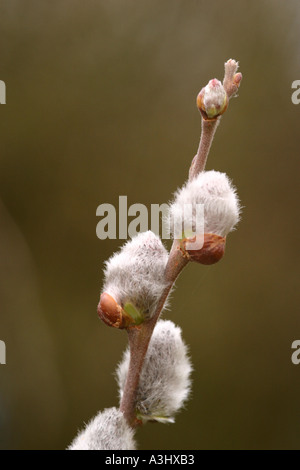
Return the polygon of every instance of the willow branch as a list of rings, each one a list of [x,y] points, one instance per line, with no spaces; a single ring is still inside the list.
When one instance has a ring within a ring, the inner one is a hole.
[[[132,327],[127,329],[130,349],[130,360],[128,373],[124,390],[120,405],[120,409],[124,414],[129,424],[134,427],[140,423],[136,418],[135,407],[140,375],[151,337],[156,323],[162,311],[168,296],[178,276],[189,261],[180,249],[180,240],[174,240],[170,251],[167,265],[165,269],[164,278],[166,283],[166,287],[159,301],[154,315],[151,319],[146,321],[139,326]],[[202,115],[202,121],[200,142],[197,153],[191,164],[189,172],[189,180],[193,179],[201,172],[205,170],[207,159],[216,130],[220,121],[221,115],[217,111],[215,117],[209,118],[205,111],[207,110],[199,108]],[[223,104],[222,113],[227,109],[229,99],[236,94],[242,77],[241,73],[237,73],[238,63],[231,59],[225,63],[225,72],[223,84],[223,92],[226,99]],[[212,88],[216,89],[220,82],[215,79],[210,82]]]

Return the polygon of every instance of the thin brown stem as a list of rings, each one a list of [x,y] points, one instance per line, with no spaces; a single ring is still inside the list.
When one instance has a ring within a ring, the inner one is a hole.
[[[135,413],[135,405],[138,388],[139,379],[142,367],[149,343],[153,331],[149,328],[148,323],[144,323],[140,328],[133,328],[128,330],[128,336],[130,348],[130,362],[124,391],[120,405],[120,409],[123,413],[128,423],[134,428],[138,423]]]
[[[190,169],[189,176],[190,181],[197,176],[200,172],[204,171],[206,165],[207,159],[211,146],[217,127],[219,123],[220,117],[214,120],[206,120],[202,118],[202,129],[201,134],[200,141],[197,153],[192,162]]]

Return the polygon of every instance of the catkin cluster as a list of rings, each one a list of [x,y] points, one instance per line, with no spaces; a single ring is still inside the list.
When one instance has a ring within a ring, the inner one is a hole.
[[[166,273],[172,259],[174,270],[192,260],[205,265],[214,264],[224,256],[226,238],[239,221],[241,209],[236,190],[231,181],[226,174],[216,171],[204,171],[205,162],[199,170],[199,161],[203,162],[199,153],[198,166],[192,162],[189,180],[176,192],[169,206],[168,219],[174,241],[170,256],[159,237],[150,231],[138,234],[129,241],[105,263],[103,287],[98,307],[98,316],[107,325],[128,331],[130,337],[148,338],[144,348],[139,349],[134,341],[130,343],[116,369],[116,376],[119,388],[120,408],[109,408],[97,414],[78,435],[70,446],[69,450],[135,450],[134,428],[137,422],[157,421],[163,423],[173,423],[176,414],[186,402],[190,394],[192,365],[188,353],[187,347],[182,338],[182,330],[171,321],[159,319],[162,307],[180,270],[176,274],[171,283]],[[211,80],[198,94],[197,105],[201,113],[207,140],[212,138],[215,133],[209,133],[220,117],[227,110],[229,99],[237,91],[242,78],[241,74],[237,73],[238,63],[232,59],[225,63],[225,75],[223,83],[216,79]],[[131,398],[130,412],[121,412],[123,396]],[[138,368],[131,367],[138,354],[143,354]],[[133,369],[138,371],[134,385],[128,379]],[[129,389],[134,390],[135,394],[126,393]],[[144,331],[151,333],[143,336]],[[199,225],[199,213],[202,217]],[[177,257],[175,263],[172,255]]]

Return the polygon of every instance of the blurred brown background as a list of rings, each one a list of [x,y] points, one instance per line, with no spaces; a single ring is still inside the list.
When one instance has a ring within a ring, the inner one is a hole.
[[[97,319],[96,308],[101,287],[103,263],[122,242],[115,240],[100,241],[96,236],[96,207],[103,202],[117,204],[119,195],[127,195],[129,205],[137,202],[145,204],[168,202],[174,190],[185,181],[190,162],[198,146],[200,119],[195,103],[196,95],[211,77],[223,78],[223,62],[232,57],[239,60],[243,79],[239,95],[231,104],[218,130],[207,167],[227,172],[238,188],[244,210],[238,230],[229,236],[225,260],[212,267],[189,266],[178,280],[171,311],[164,315],[180,325],[194,361],[193,397],[171,426],[149,424],[138,431],[139,449],[209,449],[300,448],[300,367],[291,363],[291,341],[300,338],[299,309],[299,179],[299,131],[300,107],[291,103],[291,83],[300,78],[300,6],[298,0],[213,1],[191,0],[94,1],[64,0],[0,0],[0,77],[7,85],[7,104],[0,107],[0,339],[7,343],[7,365],[0,367],[0,448],[41,449],[66,448],[79,428],[100,409],[118,405],[117,388],[113,373],[127,342],[125,333],[107,328]]]

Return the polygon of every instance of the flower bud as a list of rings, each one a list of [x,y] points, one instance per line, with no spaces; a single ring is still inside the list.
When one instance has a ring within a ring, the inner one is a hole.
[[[133,429],[128,425],[122,412],[114,407],[106,409],[102,412],[98,413],[86,426],[84,430],[80,432],[69,447],[68,450],[135,450],[134,433]]]
[[[170,321],[159,320],[155,327],[146,355],[140,377],[135,407],[137,412],[137,418],[144,421],[174,422],[174,414],[181,408],[188,397],[190,390],[190,375],[192,368],[187,352],[187,348],[181,337],[181,329]],[[128,348],[124,354],[123,358],[117,369],[117,376],[119,388],[120,398],[122,398],[129,367],[130,352]]]
[[[197,97],[197,105],[204,119],[208,120],[217,118],[220,115],[224,113],[227,108],[228,104],[228,97],[226,92],[221,82],[216,79],[212,79],[200,92]]]
[[[126,328],[133,325],[137,325],[146,319],[153,317],[157,303],[163,292],[166,286],[164,278],[164,271],[168,258],[168,254],[159,237],[149,230],[147,232],[139,234],[125,244],[118,253],[115,253],[106,263],[104,272],[105,278],[103,290],[98,308],[98,313],[100,317],[105,323],[118,328]]]
[[[224,237],[232,230],[239,220],[240,206],[236,191],[226,174],[212,170],[199,173],[195,178],[188,182],[175,193],[174,200],[169,207],[169,217],[171,225],[171,229],[180,226],[182,229],[183,238],[191,237],[190,234],[197,235],[194,231],[196,224],[197,205],[202,205],[204,210],[204,222],[203,233],[219,235],[220,237]],[[193,209],[186,212],[185,207],[190,207]]]

